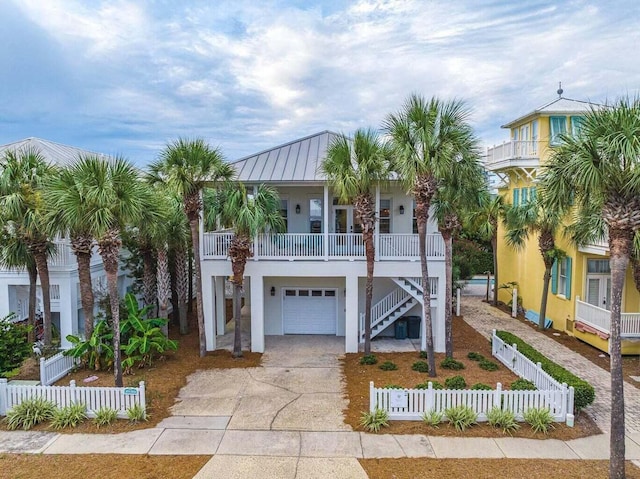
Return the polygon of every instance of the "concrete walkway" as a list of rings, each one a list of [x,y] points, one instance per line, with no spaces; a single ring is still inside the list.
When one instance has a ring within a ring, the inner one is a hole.
[[[469,297],[465,296],[462,301],[462,314],[467,322],[477,330],[484,335],[490,337],[493,329],[505,330],[513,333],[534,347],[543,354],[576,375],[586,380],[596,388],[596,397],[594,403],[584,410],[596,423],[602,431],[606,432],[610,431],[610,404],[611,398],[610,373],[591,362],[573,351],[502,312],[482,301],[482,297]],[[640,390],[630,384],[625,384],[624,394],[625,398],[625,423],[627,433],[640,433]]]

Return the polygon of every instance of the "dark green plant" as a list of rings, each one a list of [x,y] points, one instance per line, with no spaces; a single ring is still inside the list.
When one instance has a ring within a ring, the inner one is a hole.
[[[497,336],[508,344],[516,344],[520,353],[535,363],[540,362],[543,370],[551,376],[557,381],[574,387],[574,407],[576,411],[580,410],[591,404],[595,398],[595,391],[592,385],[563,368],[540,353],[534,348],[513,334],[503,331],[497,331]]]
[[[114,409],[106,407],[102,407],[97,411],[95,413],[95,417],[93,421],[97,428],[98,428],[112,424],[117,418],[118,411]]]
[[[395,384],[388,384],[384,386],[383,385],[383,389],[404,389],[403,387]]]
[[[419,356],[422,359],[427,359],[427,352],[425,351],[420,351]]]
[[[20,367],[22,363],[31,353],[31,346],[28,340],[28,335],[30,328],[13,322],[15,314],[11,313],[0,320],[0,377],[8,377],[13,370]]]
[[[465,367],[463,363],[452,358],[448,357],[443,360],[440,365],[443,369],[456,370],[460,370],[465,369]]]
[[[453,242],[453,260],[454,268],[458,268],[461,279],[468,279],[477,274],[483,274],[487,271],[493,271],[493,256],[489,246],[479,241],[475,241],[462,238],[456,238]]]
[[[427,362],[423,361],[415,361],[412,366],[412,370],[423,373],[428,373],[429,371],[429,367]]]
[[[484,370],[489,371],[495,371],[499,369],[499,368],[498,364],[490,360],[485,359],[481,359],[479,363],[479,367]]]
[[[396,364],[391,361],[385,361],[379,365],[380,370],[389,371],[397,370],[398,368]]]
[[[483,355],[476,352],[469,352],[467,356],[467,358],[473,361],[480,361],[482,360],[486,358]]]
[[[495,389],[486,384],[482,383],[477,383],[473,385],[472,385],[470,389],[473,390],[491,390]]]
[[[450,424],[454,426],[456,430],[461,432],[465,430],[469,427],[477,423],[477,414],[470,406],[460,405],[445,409],[445,415]]]
[[[432,389],[436,390],[440,390],[444,389],[444,386],[440,383],[436,381],[431,381],[432,385]],[[416,385],[414,389],[428,389],[428,380],[427,382],[421,383]]]
[[[509,410],[504,410],[499,407],[493,407],[487,414],[487,420],[491,426],[502,429],[503,433],[510,435],[520,427],[516,420],[515,414]]]
[[[114,353],[112,344],[113,332],[107,321],[103,319],[96,323],[92,335],[87,341],[73,335],[68,335],[67,340],[72,344],[71,348],[63,352],[64,355],[70,356],[80,360],[83,366],[93,370],[109,369],[112,366],[114,358]]]
[[[377,357],[373,354],[368,354],[363,356],[360,360],[360,364],[363,365],[373,365],[377,363],[378,362]]]
[[[86,409],[86,405],[81,403],[76,403],[62,408],[58,408],[54,411],[52,420],[51,421],[51,427],[54,429],[61,429],[69,427],[76,427],[87,419]]]
[[[373,412],[363,412],[361,417],[360,424],[367,430],[371,432],[377,432],[383,427],[388,427],[388,415],[387,411],[380,409],[376,408]]]
[[[54,403],[41,397],[36,397],[24,400],[19,404],[15,406],[7,412],[6,420],[8,428],[12,430],[20,428],[24,430],[28,430],[39,423],[50,420],[53,418],[56,407]]]
[[[523,378],[519,378],[511,383],[510,390],[514,391],[518,391],[537,390],[537,388],[534,383],[530,381]]]
[[[462,376],[458,375],[446,379],[445,382],[445,387],[448,389],[464,389],[468,386],[465,380]]]
[[[524,419],[531,427],[535,433],[540,432],[546,435],[550,429],[554,428],[553,423],[555,419],[548,408],[544,408],[536,409],[532,408],[526,410],[524,413]]]

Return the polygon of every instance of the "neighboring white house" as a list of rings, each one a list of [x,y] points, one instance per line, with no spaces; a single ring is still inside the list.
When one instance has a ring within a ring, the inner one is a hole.
[[[81,305],[77,263],[68,240],[60,239],[55,241],[56,252],[48,263],[51,287],[50,292],[53,325],[60,331],[63,348],[69,345],[65,338],[69,334],[80,335],[84,330],[84,316]],[[29,276],[25,270],[8,270],[0,268],[0,318],[15,311],[18,320],[26,320],[28,313]],[[30,138],[0,146],[0,157],[8,150],[21,150],[29,148],[37,149],[50,163],[62,166],[70,164],[77,160],[79,155],[96,153],[36,138]],[[91,270],[93,289],[97,292],[106,292],[106,276],[99,253],[95,248],[91,263]],[[118,280],[119,291],[123,296],[133,281],[126,276],[125,271],[121,269]],[[38,285],[38,297],[36,309],[42,312],[42,293]]]
[[[319,334],[345,336],[345,352],[357,352],[362,339],[365,296],[366,264],[362,239],[352,206],[339,204],[320,170],[328,147],[337,135],[324,131],[233,162],[239,179],[249,187],[264,183],[276,188],[281,198],[281,210],[287,226],[286,234],[263,235],[253,241],[253,257],[247,263],[245,277],[245,298],[251,317],[251,350],[259,353],[265,350],[265,335],[302,334]],[[376,216],[379,220],[375,236],[376,256],[372,319],[374,336],[393,334],[395,320],[405,316],[422,316],[422,295],[420,262],[413,199],[396,183],[376,192]],[[216,349],[216,335],[223,334],[225,325],[224,281],[232,272],[227,250],[232,236],[231,232],[202,232],[201,244],[203,292],[207,350]],[[429,221],[427,241],[435,349],[444,352],[444,245],[435,222]]]

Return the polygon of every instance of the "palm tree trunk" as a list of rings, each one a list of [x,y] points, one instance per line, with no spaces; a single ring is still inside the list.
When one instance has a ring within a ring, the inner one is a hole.
[[[143,261],[143,300],[145,306],[150,306],[149,313],[149,317],[157,317],[157,298],[159,294],[157,290],[158,288],[156,272],[154,266],[154,258],[151,249],[147,247],[140,248]]]
[[[611,271],[610,340],[611,402],[610,462],[609,477],[613,479],[625,479],[625,427],[623,377],[621,351],[621,308],[623,287],[632,244],[633,232],[609,228],[610,265]]]
[[[84,335],[87,340],[92,336],[94,324],[94,318],[93,314],[94,308],[94,296],[92,286],[91,272],[90,265],[91,261],[93,240],[84,236],[73,237],[71,243],[72,249],[77,258],[81,301],[84,317]]]
[[[425,335],[427,359],[429,367],[429,377],[436,377],[436,372],[435,359],[430,302],[431,301],[427,259],[426,252],[426,232],[430,205],[428,201],[425,201],[422,195],[416,195],[416,211],[418,231],[422,281],[423,293],[423,313],[424,321],[423,332]]]
[[[234,315],[235,319],[234,334],[234,338],[233,357],[238,358],[243,356],[242,349],[241,320],[241,305],[242,283],[234,283]]]
[[[166,247],[157,248],[157,289],[158,317],[168,320],[168,306],[171,288],[167,248]],[[164,334],[168,337],[168,321],[162,328]]]
[[[228,251],[232,266],[232,282],[234,285],[234,312],[235,320],[233,357],[242,357],[241,330],[241,300],[240,296],[242,291],[244,275],[247,260],[251,255],[251,239],[246,236],[235,234]]]
[[[373,231],[369,225],[363,225],[363,237],[365,248],[367,267],[366,292],[365,300],[364,341],[364,354],[371,354],[371,312],[373,293],[373,282],[375,258],[375,251]]]
[[[51,309],[50,286],[50,281],[47,260],[47,256],[45,248],[37,247],[34,253],[34,258],[40,279],[43,301],[43,341],[45,346],[51,346],[52,340]]]
[[[498,305],[498,269],[497,246],[497,233],[492,236],[491,241],[492,252],[493,258],[494,280],[493,301],[493,305],[496,306]]]
[[[543,278],[543,287],[541,300],[540,313],[538,323],[538,329],[545,329],[545,322],[547,305],[548,299],[548,295],[549,285],[551,277],[551,271],[553,263],[549,264],[548,262],[545,262],[545,270]]]
[[[175,251],[174,259],[175,263],[176,289],[178,300],[178,306],[180,330],[180,334],[184,335],[188,334],[187,308],[188,308],[189,277],[187,269],[187,256],[184,246],[180,245]]]
[[[37,270],[35,262],[29,262],[27,269],[29,277],[29,294],[28,317],[28,327],[29,325],[28,342],[35,342],[35,317],[36,313],[37,289]]]
[[[445,352],[447,358],[453,358],[452,318],[452,239],[452,235],[450,231],[446,230],[442,232],[445,248]],[[427,289],[423,286],[423,290]]]
[[[193,296],[193,284],[194,266],[193,268],[194,262],[193,251],[191,248],[188,252],[188,281],[187,285],[188,289],[187,299],[188,312],[192,312],[193,308],[193,304],[192,300]]]
[[[204,322],[203,300],[202,289],[201,266],[200,258],[199,219],[199,215],[196,217],[190,217],[189,220],[192,240],[193,250],[194,267],[196,279],[196,292],[197,314],[197,319],[199,334],[199,351],[200,357],[204,357],[206,354],[206,340]]]

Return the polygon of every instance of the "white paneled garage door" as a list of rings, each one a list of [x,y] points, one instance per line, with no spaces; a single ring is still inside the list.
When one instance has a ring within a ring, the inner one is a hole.
[[[336,334],[337,304],[337,289],[309,288],[283,288],[283,326],[284,334]]]

